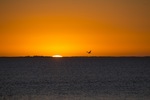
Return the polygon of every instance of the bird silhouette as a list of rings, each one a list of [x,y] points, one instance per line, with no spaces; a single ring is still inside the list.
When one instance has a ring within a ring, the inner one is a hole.
[[[91,54],[91,50],[86,52],[89,54]]]

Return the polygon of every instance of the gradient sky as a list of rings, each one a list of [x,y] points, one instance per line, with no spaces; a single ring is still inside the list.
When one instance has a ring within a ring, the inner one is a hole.
[[[51,56],[57,54],[64,56],[87,56],[86,50],[92,50],[92,56],[150,56],[150,0],[0,0],[0,56],[31,56],[35,55],[46,56]]]

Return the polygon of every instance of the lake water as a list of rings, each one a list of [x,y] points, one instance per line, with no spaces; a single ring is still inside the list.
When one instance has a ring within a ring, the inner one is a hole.
[[[76,57],[56,58],[27,57],[23,58],[0,58],[0,100],[150,100],[150,58],[142,57],[137,58],[133,57],[120,58],[98,57]]]

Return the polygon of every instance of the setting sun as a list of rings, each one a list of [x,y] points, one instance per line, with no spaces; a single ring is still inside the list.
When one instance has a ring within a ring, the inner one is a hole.
[[[54,55],[51,57],[63,57],[60,55]]]

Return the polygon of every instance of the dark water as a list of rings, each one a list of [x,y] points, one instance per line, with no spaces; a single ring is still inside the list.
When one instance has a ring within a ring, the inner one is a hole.
[[[50,58],[34,57],[32,58],[0,58],[0,100],[150,100],[150,58],[91,58]]]

